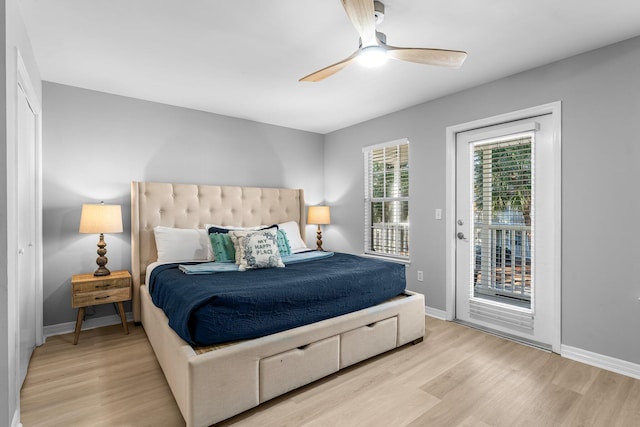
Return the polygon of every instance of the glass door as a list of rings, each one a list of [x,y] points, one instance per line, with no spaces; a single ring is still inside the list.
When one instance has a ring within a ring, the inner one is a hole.
[[[456,305],[456,319],[468,323],[551,349],[556,340],[559,322],[556,318],[557,288],[555,273],[560,254],[555,252],[556,189],[559,185],[553,172],[559,159],[559,150],[555,150],[552,115],[548,114],[522,120],[456,133]]]

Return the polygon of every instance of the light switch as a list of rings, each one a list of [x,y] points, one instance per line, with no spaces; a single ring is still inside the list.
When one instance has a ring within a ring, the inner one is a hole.
[[[438,208],[436,209],[435,210],[435,219],[437,220],[441,220],[442,218],[442,209]]]

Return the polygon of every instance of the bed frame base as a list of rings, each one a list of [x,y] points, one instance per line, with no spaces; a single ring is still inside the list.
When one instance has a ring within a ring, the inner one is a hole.
[[[168,321],[162,310],[154,306],[146,287],[141,286],[142,323],[188,427],[209,426],[259,405],[264,402],[294,389],[322,378],[361,361],[409,343],[416,344],[424,339],[424,295],[407,291],[405,297],[352,313],[290,330],[224,347],[199,355],[168,326]]]

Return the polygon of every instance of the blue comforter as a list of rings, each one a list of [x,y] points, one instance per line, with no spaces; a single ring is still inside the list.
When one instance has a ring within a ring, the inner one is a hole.
[[[192,345],[201,346],[236,340],[256,338],[362,309],[377,304],[402,293],[406,287],[405,265],[347,254],[337,253],[332,257],[288,265],[284,268],[259,269],[242,272],[224,272],[208,275],[188,275],[181,272],[176,264],[161,265],[152,271],[149,282],[149,288],[154,304],[164,310],[169,320],[169,325],[183,339]]]

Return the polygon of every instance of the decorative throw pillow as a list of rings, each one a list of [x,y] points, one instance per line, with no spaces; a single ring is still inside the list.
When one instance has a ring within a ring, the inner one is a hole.
[[[255,230],[230,230],[228,233],[232,240],[234,247],[235,254],[234,255],[235,263],[239,266],[242,256],[242,247],[240,243],[239,239],[245,236],[249,233]]]
[[[278,228],[277,224],[267,226],[263,225],[247,227],[233,226],[224,226],[212,224],[205,224],[205,228],[209,234],[214,233],[227,233],[230,231],[254,231],[268,229],[274,227]]]
[[[286,256],[291,254],[291,250],[287,236],[286,232],[287,231],[278,229],[277,234],[277,241],[279,252],[281,256]]]
[[[279,226],[275,225],[270,226],[259,226],[250,228],[246,228],[240,229],[241,228],[227,230],[227,233],[231,236],[235,251],[235,257],[234,255],[235,262],[238,266],[240,263],[240,259],[242,256],[242,249],[239,244],[238,246],[237,237],[244,236],[250,232],[266,230],[272,230],[275,234]]]
[[[224,226],[212,224],[205,224],[205,228],[208,232],[209,234],[214,233],[228,233],[229,231],[240,230],[255,230],[258,228],[256,227],[250,227],[228,226]]]
[[[243,271],[253,269],[277,267],[283,268],[285,266],[280,255],[277,242],[277,229],[273,228],[271,229],[256,231],[231,231],[230,234],[235,246],[240,249],[240,254],[235,258],[239,266],[239,271]]]
[[[227,233],[210,233],[209,236],[213,250],[216,262],[226,263],[229,262],[235,262],[235,250],[233,242],[229,234]]]

